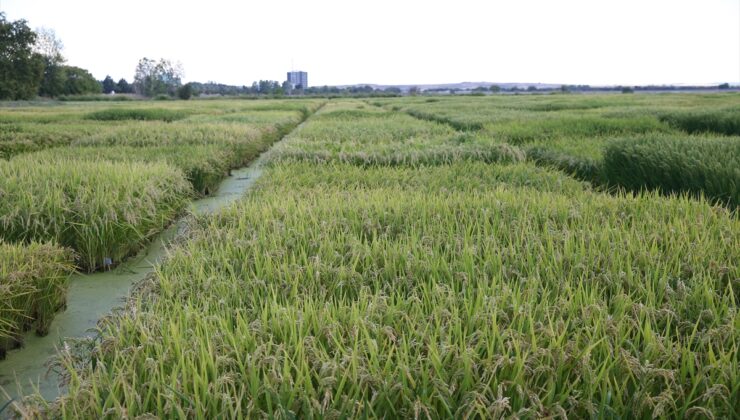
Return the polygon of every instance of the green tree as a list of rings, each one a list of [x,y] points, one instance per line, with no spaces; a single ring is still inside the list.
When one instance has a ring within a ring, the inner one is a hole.
[[[489,88],[491,92],[496,93],[500,92],[501,91],[501,87],[497,85],[491,85]]]
[[[66,75],[63,67],[66,60],[62,55],[63,45],[52,29],[42,27],[36,30],[37,37],[34,47],[35,52],[41,55],[44,61],[44,73],[39,90],[39,96],[55,97],[60,95],[64,92]]]
[[[64,66],[61,66],[50,64],[45,59],[43,77],[40,85],[38,94],[41,96],[50,97],[55,97],[61,95],[64,91],[65,77]]]
[[[117,91],[117,86],[113,79],[112,80],[111,76],[107,75],[105,79],[102,82],[102,87],[103,93],[107,94],[113,92]]]
[[[191,83],[188,83],[178,88],[177,93],[178,97],[183,100],[189,100],[193,95],[193,87]]]
[[[266,80],[260,80],[259,82],[253,85],[253,89],[258,89],[254,92],[264,95],[281,95],[285,93],[280,82],[276,81]]]
[[[36,35],[27,25],[25,20],[12,21],[7,20],[4,13],[0,11],[0,99],[7,99],[16,100],[33,98],[37,94],[44,70],[44,61],[40,54],[36,53],[33,49],[36,39]]]
[[[261,94],[268,94],[272,93],[272,85],[271,81],[265,80],[260,80],[258,83],[258,92]]]
[[[174,96],[181,84],[181,80],[183,76],[183,71],[180,63],[174,63],[166,59],[160,59],[159,62],[145,57],[139,61],[135,72],[134,87],[136,92],[147,97],[152,97],[165,94]]]
[[[293,89],[291,83],[286,80],[282,83],[282,87],[283,91],[287,94],[291,94],[293,93]],[[300,92],[300,90],[296,89],[296,91]]]
[[[86,70],[78,67],[70,66],[64,66],[63,70],[65,74],[64,92],[63,93],[67,95],[73,95],[97,93],[101,93],[101,84]]]
[[[121,78],[117,83],[116,86],[116,90],[115,88],[116,93],[133,93],[133,89],[131,85],[127,82],[125,78]]]

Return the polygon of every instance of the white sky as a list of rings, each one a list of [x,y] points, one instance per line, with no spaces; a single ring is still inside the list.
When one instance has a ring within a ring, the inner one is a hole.
[[[282,80],[293,62],[295,69],[309,71],[309,85],[370,83],[387,84],[417,84],[471,81],[588,84],[740,83],[740,0],[565,0],[455,1],[359,0],[198,1],[146,0],[109,1],[93,0],[0,0],[0,8],[10,20],[25,18],[32,28],[43,26],[54,29],[63,42],[68,63],[88,69],[100,80],[106,75],[131,81],[137,61],[142,57],[171,59],[183,63],[186,81],[212,81],[242,85],[259,79]]]

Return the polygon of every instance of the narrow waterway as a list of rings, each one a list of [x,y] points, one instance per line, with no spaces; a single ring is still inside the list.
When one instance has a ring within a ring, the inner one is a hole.
[[[59,375],[48,371],[47,361],[54,356],[66,337],[77,337],[92,336],[98,320],[123,303],[133,284],[145,278],[164,257],[168,246],[184,226],[183,218],[158,235],[140,254],[110,271],[87,274],[76,274],[72,276],[67,301],[67,309],[57,314],[46,337],[38,337],[32,332],[25,334],[23,347],[9,352],[5,360],[0,361],[0,409],[7,403],[6,392],[12,398],[34,393],[37,388],[46,400],[54,399],[64,391],[59,384]],[[262,172],[263,155],[248,166],[232,171],[231,175],[222,182],[214,195],[191,202],[190,211],[196,214],[206,214],[225,207],[239,198],[252,187]]]

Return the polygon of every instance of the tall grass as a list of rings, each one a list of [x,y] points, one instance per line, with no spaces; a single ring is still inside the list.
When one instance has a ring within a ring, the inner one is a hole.
[[[32,243],[26,246],[9,244],[0,240],[0,313],[0,359],[4,359],[6,351],[20,344],[21,333],[33,327],[39,335],[45,335],[55,312],[62,308],[66,301],[68,278],[72,270],[72,253],[68,250],[50,244]]]
[[[52,240],[76,251],[82,268],[91,271],[106,265],[107,260],[115,265],[140,248],[143,242],[162,229],[183,209],[192,191],[181,171],[163,163],[146,164],[133,162],[117,163],[106,161],[94,162],[60,158],[38,159],[32,156],[19,156],[8,162],[0,162],[0,236],[6,240],[24,242]]]
[[[701,194],[732,207],[740,206],[740,137],[721,138],[657,136],[624,139],[613,142],[607,147],[604,157],[603,171],[606,182],[633,190],[648,189],[659,189],[664,192],[690,192],[697,195]]]

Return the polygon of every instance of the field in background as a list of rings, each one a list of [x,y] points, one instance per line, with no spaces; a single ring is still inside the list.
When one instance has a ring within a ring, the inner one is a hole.
[[[455,128],[486,144],[504,143],[520,148],[529,160],[537,164],[554,167],[599,185],[632,189],[659,189],[665,192],[687,192],[706,195],[710,198],[735,207],[740,204],[740,100],[737,94],[601,95],[535,95],[476,97],[382,99],[369,101],[373,105],[406,113],[421,119],[440,122]]]
[[[5,148],[21,152],[0,167],[30,171],[24,182],[34,186],[34,161],[53,165],[139,165],[180,175],[194,194],[208,191],[210,175],[252,158],[306,117],[306,121],[266,153],[267,167],[254,192],[221,213],[191,218],[188,231],[153,277],[142,283],[124,310],[104,321],[99,338],[81,342],[59,354],[70,384],[69,394],[50,404],[30,398],[20,409],[32,417],[40,410],[65,418],[140,416],[238,417],[501,417],[737,417],[740,385],[738,300],[740,296],[740,222],[737,211],[740,176],[740,98],[736,95],[686,95],[429,97],[330,101],[312,116],[320,102],[284,101],[105,104],[0,112],[0,125],[15,126],[19,145]],[[48,141],[49,124],[74,127],[70,140]],[[143,178],[165,180],[159,188],[175,189],[176,181],[134,170]]]

